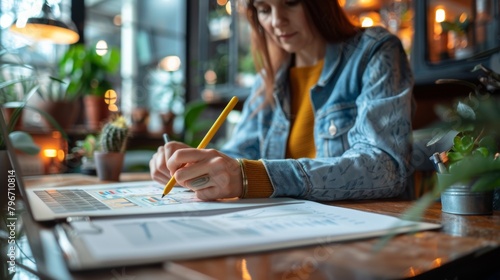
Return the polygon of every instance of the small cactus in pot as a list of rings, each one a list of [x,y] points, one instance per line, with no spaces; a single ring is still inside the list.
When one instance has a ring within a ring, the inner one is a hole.
[[[105,124],[102,129],[99,138],[99,147],[100,151],[96,151],[94,154],[97,174],[100,179],[106,181],[119,181],[119,176],[121,172],[123,164],[127,141],[129,134],[129,126],[123,116],[118,115]]]
[[[101,132],[99,140],[101,152],[118,152],[122,153],[125,152],[127,140],[129,133],[129,127],[124,117],[120,115],[114,119],[104,125]]]

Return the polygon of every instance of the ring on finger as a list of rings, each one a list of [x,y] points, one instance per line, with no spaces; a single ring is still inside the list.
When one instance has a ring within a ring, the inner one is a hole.
[[[210,178],[208,174],[204,174],[189,181],[188,184],[188,185],[194,189],[199,189],[209,182],[210,180]]]

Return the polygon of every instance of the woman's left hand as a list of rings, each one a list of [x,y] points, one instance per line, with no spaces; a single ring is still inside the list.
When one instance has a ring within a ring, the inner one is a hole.
[[[174,175],[178,184],[195,191],[198,198],[204,200],[214,200],[224,198],[231,198],[241,196],[243,191],[242,176],[240,166],[238,161],[214,149],[205,149],[185,148],[175,151],[167,161],[167,167],[173,177]]]

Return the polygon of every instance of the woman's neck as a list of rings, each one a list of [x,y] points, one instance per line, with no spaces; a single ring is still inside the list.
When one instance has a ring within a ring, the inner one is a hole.
[[[316,65],[318,62],[324,58],[326,51],[326,43],[324,44],[320,44],[300,51],[295,53],[295,61],[294,66],[299,67],[304,67]]]

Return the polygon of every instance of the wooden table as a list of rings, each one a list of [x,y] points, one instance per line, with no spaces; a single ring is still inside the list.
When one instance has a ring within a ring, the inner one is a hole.
[[[423,221],[442,224],[442,229],[438,231],[429,231],[397,236],[391,239],[378,251],[374,251],[375,246],[381,242],[380,238],[337,243],[323,243],[319,240],[318,245],[257,253],[235,255],[137,267],[116,268],[104,270],[67,274],[76,279],[113,279],[119,275],[141,279],[163,279],[167,277],[171,279],[397,279],[409,277],[439,279],[478,279],[493,275],[500,278],[500,270],[498,266],[500,258],[500,211],[494,211],[494,215],[480,216],[464,216],[442,213],[440,205],[437,201],[425,213]],[[372,201],[345,201],[328,203],[333,205],[394,216],[398,216],[411,206],[413,202],[387,199]],[[29,186],[55,186],[99,183],[98,178],[76,174],[29,177],[25,182]],[[149,180],[149,174],[122,174],[121,181]],[[34,254],[37,249],[32,247]]]

